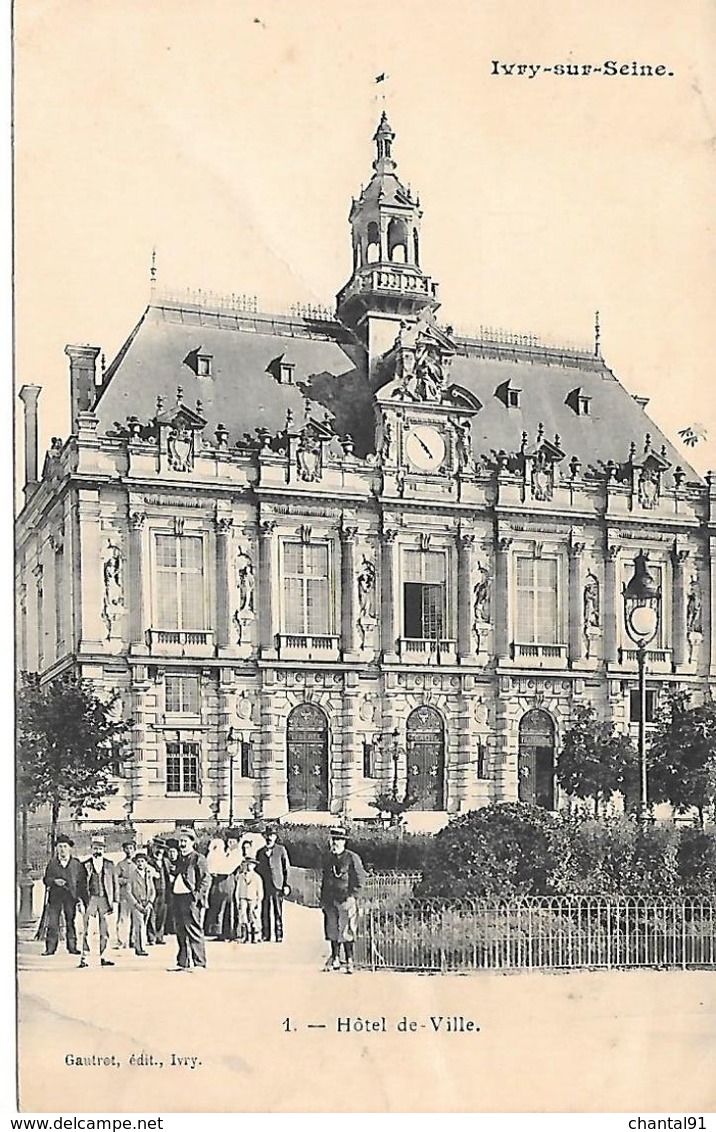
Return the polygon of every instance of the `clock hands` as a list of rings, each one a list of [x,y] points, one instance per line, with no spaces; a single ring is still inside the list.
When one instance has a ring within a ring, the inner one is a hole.
[[[414,433],[415,437],[427,455],[430,460],[434,459],[433,453],[418,433]]]

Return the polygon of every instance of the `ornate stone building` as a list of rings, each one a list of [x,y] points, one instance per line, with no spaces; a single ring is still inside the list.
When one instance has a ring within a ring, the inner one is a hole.
[[[621,593],[640,549],[662,593],[658,634],[649,651],[649,712],[660,687],[675,682],[705,694],[716,673],[716,641],[709,629],[716,588],[714,553],[716,487],[689,468],[607,366],[599,351],[549,348],[532,338],[490,334],[465,338],[437,320],[437,286],[422,269],[419,202],[399,181],[391,151],[394,136],[384,114],[375,136],[374,174],[350,210],[353,269],[333,312],[314,310],[278,316],[259,313],[243,300],[153,298],[108,369],[97,375],[97,347],[69,346],[72,434],[54,441],[37,476],[37,386],[22,387],[26,416],[26,500],[17,525],[18,652],[21,666],[50,677],[72,665],[105,689],[120,689],[125,713],[133,718],[133,758],[117,768],[120,790],[103,817],[144,823],[225,820],[256,814],[318,820],[323,815],[367,816],[376,793],[407,785],[418,798],[411,821],[426,824],[494,800],[528,799],[555,807],[554,756],[575,704],[590,702],[626,729],[636,722],[636,652],[625,634]]]

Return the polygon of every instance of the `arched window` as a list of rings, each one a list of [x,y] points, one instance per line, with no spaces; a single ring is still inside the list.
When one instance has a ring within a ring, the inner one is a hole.
[[[398,217],[393,217],[389,223],[387,233],[387,243],[388,257],[391,262],[403,263],[407,262],[407,250],[408,242],[407,227],[404,220]]]
[[[418,798],[414,809],[439,811],[445,809],[445,734],[443,720],[438,711],[429,706],[421,706],[410,713],[406,725],[406,782],[408,791]]]
[[[371,221],[367,226],[366,235],[366,253],[365,258],[367,263],[373,263],[378,261],[380,257],[380,234],[378,225],[375,221]]]
[[[554,723],[550,715],[544,710],[536,709],[527,712],[521,719],[519,728],[518,787],[519,800],[525,802],[542,806],[550,810],[555,808],[554,766],[555,756],[555,732]]]
[[[329,807],[328,724],[324,711],[314,704],[304,703],[293,709],[289,715],[286,729],[288,810],[315,811],[327,811]]]

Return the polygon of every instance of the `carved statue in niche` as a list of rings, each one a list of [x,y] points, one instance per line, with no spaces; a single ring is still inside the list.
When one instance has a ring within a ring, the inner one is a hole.
[[[168,443],[169,462],[172,470],[183,472],[191,471],[193,467],[194,445],[194,431],[177,425],[169,432]]]
[[[382,425],[382,435],[379,454],[380,458],[383,462],[389,461],[392,442],[392,427],[389,421],[383,416]]]
[[[376,574],[375,565],[364,556],[362,560],[361,569],[357,577],[359,612],[357,623],[361,639],[361,650],[365,649],[366,641],[366,632],[370,623],[375,620],[375,588]]]
[[[310,424],[300,433],[297,451],[297,467],[300,478],[308,482],[315,482],[321,479],[321,442]]]
[[[532,497],[538,501],[547,501],[552,499],[553,493],[553,464],[542,448],[535,456],[532,462],[531,477],[531,489]]]
[[[600,592],[599,581],[593,573],[589,572],[586,577],[583,592],[583,631],[587,643],[586,654],[588,660],[590,657],[591,641],[599,635],[601,627],[600,606]]]
[[[120,548],[116,544],[109,542],[103,563],[103,601],[101,615],[107,629],[107,640],[111,638],[115,624],[121,617],[124,610],[123,587],[123,562]]]
[[[701,590],[697,576],[693,576],[690,583],[689,593],[687,598],[686,615],[687,640],[689,653],[688,658],[690,664],[695,658],[695,653],[703,638],[703,624]]]
[[[455,431],[455,437],[457,462],[459,470],[465,470],[470,468],[472,464],[472,446],[470,422],[466,419],[452,421]]]
[[[476,640],[476,648],[479,653],[482,629],[482,625],[490,621],[490,575],[486,566],[482,564],[477,565],[478,579],[473,588],[473,630]]]
[[[253,561],[245,549],[239,548],[236,558],[236,576],[239,599],[238,606],[238,611],[241,616],[248,617],[253,615],[255,611],[255,579]]]
[[[641,506],[647,509],[652,509],[657,505],[659,496],[659,473],[657,468],[648,462],[641,468],[638,481],[638,498]]]

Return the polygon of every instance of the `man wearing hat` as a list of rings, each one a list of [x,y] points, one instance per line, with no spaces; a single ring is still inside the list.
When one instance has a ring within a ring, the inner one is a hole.
[[[263,882],[263,894],[261,912],[263,941],[270,941],[272,934],[272,920],[275,942],[283,942],[283,921],[282,912],[283,898],[290,894],[289,879],[290,862],[285,846],[279,843],[276,830],[270,827],[265,832],[266,845],[259,849],[256,855],[257,871]]]
[[[125,856],[115,868],[116,879],[118,888],[118,910],[116,920],[116,933],[115,948],[126,948],[134,944],[132,925],[132,906],[128,890],[129,882],[133,865],[133,861],[136,851],[136,842],[128,839],[122,846]]]
[[[67,836],[61,834],[57,839],[54,854],[48,863],[43,879],[46,891],[45,917],[46,935],[44,955],[52,955],[57,951],[61,918],[64,914],[67,950],[70,954],[79,955],[75,923],[75,918],[80,896],[82,867],[80,861],[70,852],[75,843]]]
[[[347,974],[352,974],[354,969],[354,952],[357,924],[357,905],[356,896],[364,883],[366,874],[360,856],[346,847],[347,833],[341,826],[330,829],[330,851],[323,863],[320,902],[324,917],[325,938],[331,945],[331,955],[326,964],[325,970],[337,970],[341,968],[341,950],[345,957],[344,969]]]
[[[127,885],[127,896],[131,911],[131,932],[136,956],[147,957],[147,935],[148,925],[156,893],[154,877],[145,851],[139,850],[134,855]]]
[[[92,919],[97,918],[99,936],[99,949],[101,966],[106,967],[115,965],[104,956],[109,936],[107,916],[111,914],[118,902],[118,890],[113,862],[104,856],[105,840],[103,834],[94,834],[91,838],[91,856],[82,863],[80,898],[84,907],[84,916],[82,954],[79,967],[88,967],[87,955],[89,951],[89,935]]]
[[[206,858],[195,850],[196,835],[193,829],[180,829],[177,834],[178,854],[174,867],[171,885],[172,907],[178,944],[178,951],[176,971],[199,970],[206,968],[206,955],[203,920],[211,885],[211,877],[208,871]]]

